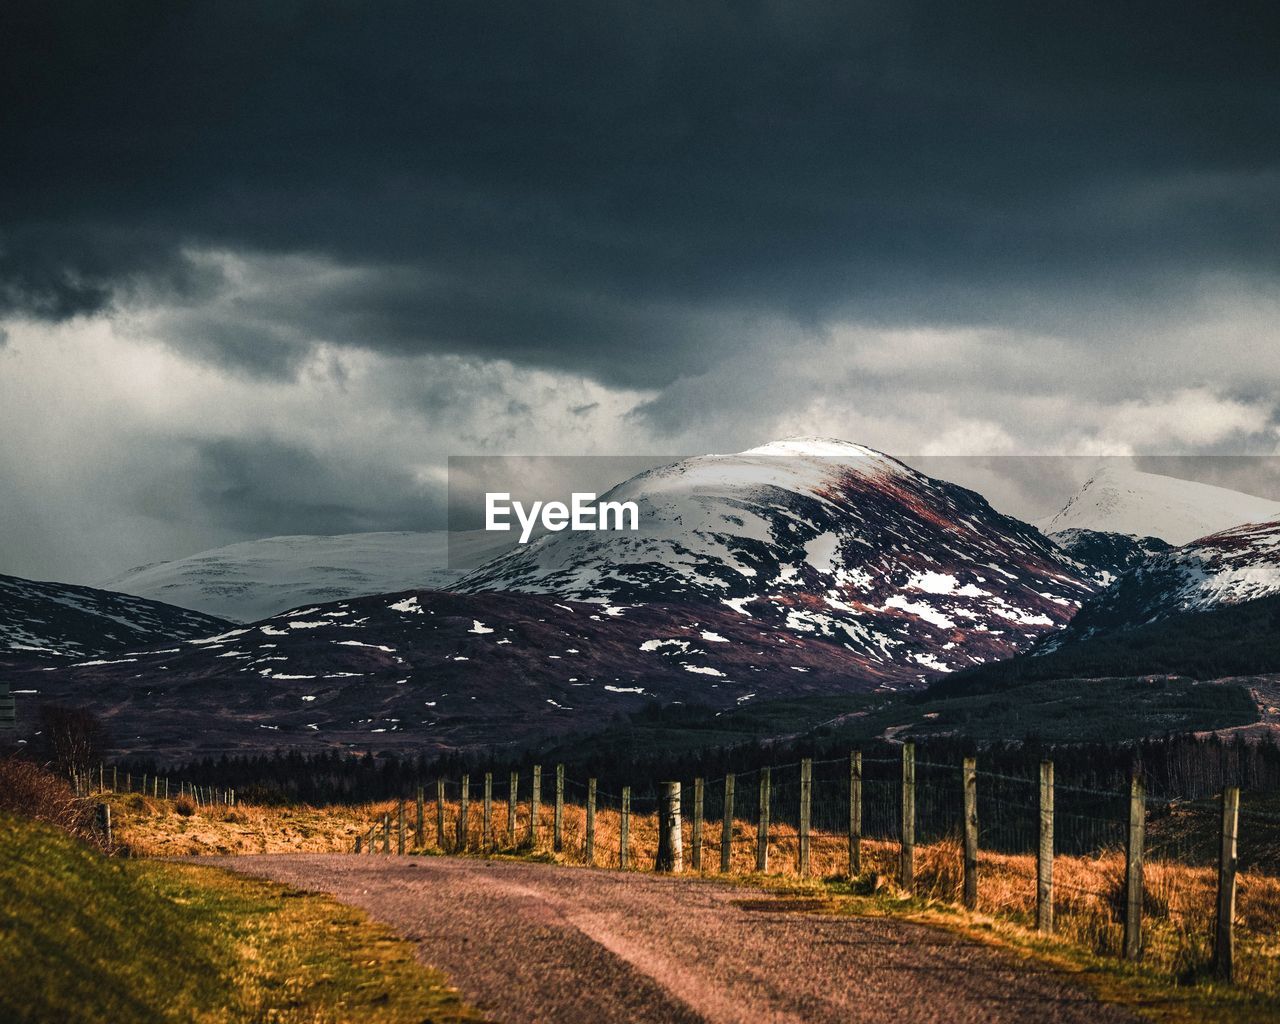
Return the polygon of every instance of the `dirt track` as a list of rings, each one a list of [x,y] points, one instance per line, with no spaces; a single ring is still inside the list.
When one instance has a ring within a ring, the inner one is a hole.
[[[1124,1010],[1101,1004],[1064,976],[937,929],[893,920],[843,917],[803,910],[806,904],[739,887],[692,880],[470,859],[327,855],[271,855],[200,860],[332,895],[368,911],[419,943],[423,961],[443,970],[471,1002],[502,1022],[653,1022],[822,1022],[1086,1022],[1098,1024],[1133,1020]]]

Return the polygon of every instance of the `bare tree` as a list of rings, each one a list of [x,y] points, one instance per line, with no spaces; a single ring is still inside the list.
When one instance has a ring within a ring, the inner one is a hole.
[[[98,718],[88,710],[57,705],[43,705],[39,711],[40,733],[40,750],[53,766],[73,781],[78,791],[88,778],[91,766],[99,761],[105,746],[105,732]]]

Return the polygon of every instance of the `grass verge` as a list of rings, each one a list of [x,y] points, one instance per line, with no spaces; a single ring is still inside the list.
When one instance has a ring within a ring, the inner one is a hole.
[[[0,893],[0,1020],[29,1024],[95,1022],[270,1022],[274,1024],[324,1024],[358,1020],[372,1024],[479,1021],[440,975],[416,962],[412,945],[358,911],[319,896],[201,866],[105,858],[56,829],[0,815]]]

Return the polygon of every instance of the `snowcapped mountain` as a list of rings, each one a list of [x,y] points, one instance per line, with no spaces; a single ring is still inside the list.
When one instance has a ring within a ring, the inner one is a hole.
[[[1030,526],[998,513],[977,493],[926,476],[881,453],[844,441],[800,437],[735,454],[698,457],[642,473],[612,489],[601,501],[635,501],[641,513],[638,533],[553,533],[519,547],[472,572],[454,588],[463,592],[521,592],[619,606],[659,604],[728,608],[767,631],[825,640],[853,654],[862,665],[858,677],[888,685],[914,685],[933,675],[1012,655],[1065,623],[1096,586],[1079,565]]]
[[[220,631],[228,625],[224,620],[157,602],[117,593],[66,584],[34,581],[0,574],[0,655],[79,658],[106,655]]]
[[[1071,638],[1106,630],[1132,627],[1180,613],[1208,611],[1280,593],[1280,517],[1270,522],[1238,526],[1152,556],[1123,575],[1084,606],[1068,630]]]
[[[1126,535],[1139,538],[1156,537],[1176,546],[1241,524],[1265,521],[1280,516],[1280,502],[1202,483],[1138,471],[1116,459],[1108,459],[1058,513],[1035,524],[1050,537],[1069,530],[1085,530]]]
[[[57,698],[87,703],[108,720],[117,736],[145,736],[147,748],[182,754],[278,745],[416,749],[515,743],[596,727],[611,715],[677,702],[729,709],[752,701],[918,687],[942,673],[1011,656],[1059,629],[1097,587],[1084,568],[1028,525],[995,512],[979,494],[926,476],[879,452],[842,442],[801,438],[733,455],[699,457],[643,473],[613,489],[605,498],[638,502],[642,529],[636,533],[552,533],[483,564],[447,593],[421,590],[308,605],[246,626],[219,630],[132,660],[74,666],[26,680]]]
[[[238,622],[253,622],[292,608],[367,595],[395,592],[415,588],[446,589],[466,571],[507,548],[511,542],[499,534],[431,532],[364,533],[332,536],[281,536],[234,544],[179,559],[138,567],[103,582],[102,587],[197,610]],[[449,569],[450,546],[455,568]]]

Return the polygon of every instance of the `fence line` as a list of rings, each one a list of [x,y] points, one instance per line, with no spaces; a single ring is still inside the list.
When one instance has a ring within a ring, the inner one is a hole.
[[[773,873],[834,877],[875,885],[891,879],[905,892],[1013,917],[1046,934],[1085,927],[1081,922],[1091,914],[1094,946],[1133,959],[1143,956],[1151,940],[1147,925],[1158,919],[1175,920],[1182,932],[1203,934],[1216,976],[1231,981],[1237,973],[1237,908],[1242,882],[1238,851],[1241,820],[1270,828],[1275,815],[1241,813],[1239,789],[1227,789],[1219,801],[1158,801],[1147,796],[1137,774],[1125,792],[1074,786],[1055,779],[1052,761],[1042,762],[1035,777],[984,771],[975,757],[954,765],[919,759],[908,741],[900,759],[868,758],[854,750],[845,758],[772,765],[723,777],[605,791],[594,778],[572,778],[557,764],[550,801],[544,799],[542,766],[535,764],[523,790],[516,771],[506,781],[484,774],[482,819],[477,823],[469,811],[475,788],[470,776],[435,781],[434,834],[427,836],[426,794],[417,787],[417,827],[406,842],[401,800],[396,850],[484,854],[553,851],[564,860],[611,869],[734,874]],[[1191,840],[1166,826],[1149,836],[1147,827],[1189,812],[1218,818],[1212,830],[1214,856],[1194,863]],[[391,817],[383,815],[356,839],[355,853],[390,852]],[[1174,870],[1189,872],[1188,895],[1162,897]]]

